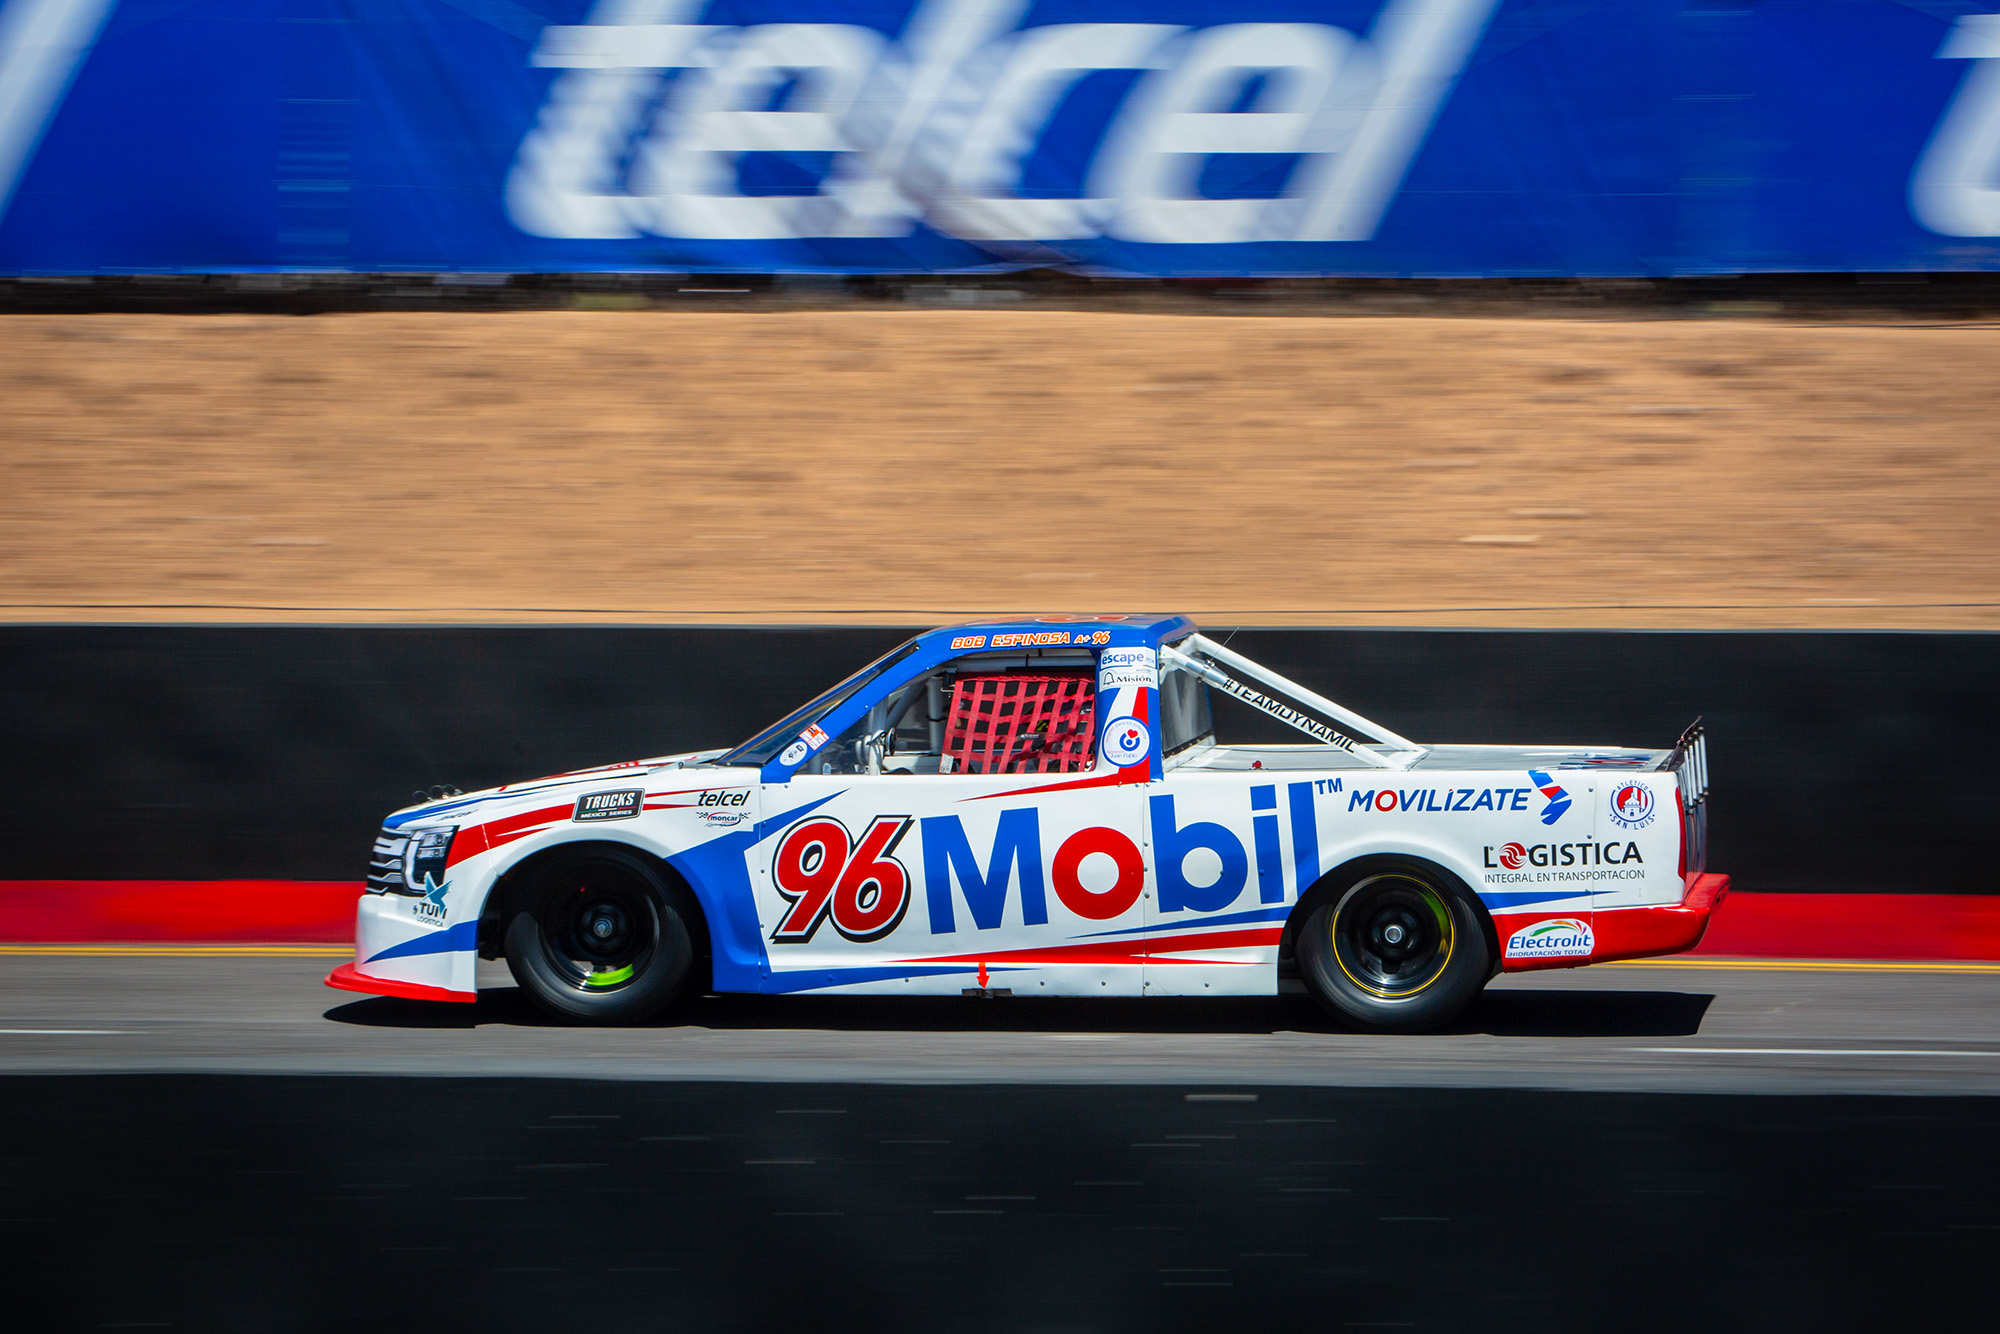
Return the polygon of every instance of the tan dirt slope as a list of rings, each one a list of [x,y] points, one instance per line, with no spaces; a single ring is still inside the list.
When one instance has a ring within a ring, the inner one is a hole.
[[[1190,610],[1213,622],[1503,625],[2000,627],[2000,327],[1814,326],[1770,321],[1188,316],[1063,312],[859,311],[772,313],[371,314],[314,317],[14,316],[0,321],[0,616],[16,620],[940,620],[999,611]]]

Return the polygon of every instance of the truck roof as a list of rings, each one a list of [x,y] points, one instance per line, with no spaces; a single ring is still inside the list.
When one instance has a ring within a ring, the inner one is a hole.
[[[973,621],[942,627],[916,636],[917,643],[925,650],[936,648],[955,649],[1048,647],[1074,645],[1099,645],[1155,648],[1195,631],[1196,623],[1186,615],[1155,613],[1129,613],[1096,615],[1051,615]],[[978,639],[979,643],[960,642]]]

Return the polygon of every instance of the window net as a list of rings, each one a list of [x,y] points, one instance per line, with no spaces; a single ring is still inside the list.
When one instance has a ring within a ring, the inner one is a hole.
[[[1088,771],[1094,764],[1095,679],[1087,673],[1056,675],[999,674],[961,676],[956,682],[947,719],[944,752],[955,773],[1060,773]]]

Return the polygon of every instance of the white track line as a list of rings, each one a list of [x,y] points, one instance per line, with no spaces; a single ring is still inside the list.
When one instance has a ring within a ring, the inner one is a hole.
[[[2000,1057],[2000,1050],[1868,1049],[1792,1048],[1633,1047],[1624,1050],[1647,1053],[1735,1055],[1830,1056],[1931,1056],[1954,1057]]]

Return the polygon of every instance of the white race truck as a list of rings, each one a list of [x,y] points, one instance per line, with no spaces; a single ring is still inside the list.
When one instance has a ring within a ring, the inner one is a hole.
[[[1303,989],[1347,1023],[1369,1031],[1418,1031],[1449,1023],[1497,973],[1673,953],[1697,944],[1728,879],[1705,872],[1706,752],[1698,723],[1672,749],[1418,744],[1203,637],[1187,617],[1130,615],[956,625],[917,636],[735,748],[622,763],[430,802],[393,814],[379,836],[358,913],[356,958],[327,978],[332,986],[393,996],[475,1001],[477,958],[504,956],[522,988],[551,1013],[580,1021],[636,1021],[693,991],[1012,996],[1227,996]],[[1216,738],[1209,700],[1221,692],[1298,729],[1298,744],[1229,745]]]

